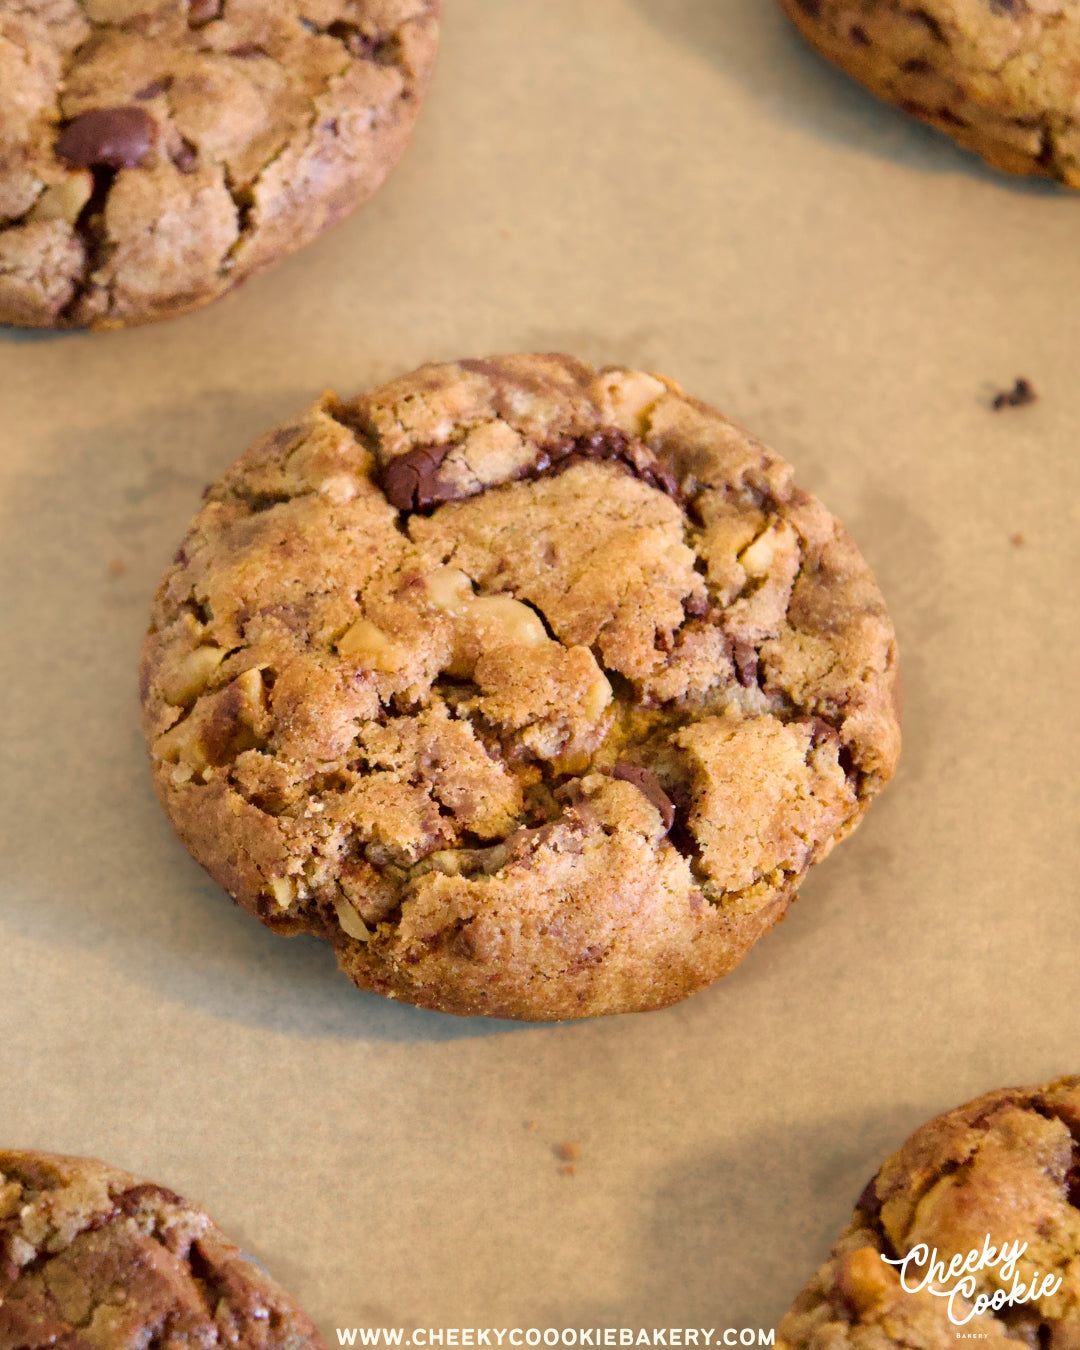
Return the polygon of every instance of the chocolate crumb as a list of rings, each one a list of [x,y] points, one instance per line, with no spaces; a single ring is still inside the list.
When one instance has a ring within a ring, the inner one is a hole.
[[[1018,377],[1011,390],[1002,391],[995,395],[992,401],[993,410],[998,411],[1011,407],[1021,407],[1034,403],[1038,397],[1031,382],[1023,377]]]

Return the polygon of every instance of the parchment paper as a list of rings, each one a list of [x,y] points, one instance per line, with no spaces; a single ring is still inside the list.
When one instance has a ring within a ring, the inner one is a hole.
[[[94,1154],[197,1198],[308,1307],[335,1346],[335,1327],[771,1327],[820,1260],[879,1161],[925,1118],[987,1089],[1079,1070],[1077,653],[1080,196],[1005,179],[863,92],[802,47],[770,0],[447,0],[441,67],[410,155],[369,208],[234,297],[180,321],[114,334],[49,336],[0,330],[0,1028],[1,1138],[9,1145]],[[152,590],[207,482],[255,437],[330,386],[347,395],[430,359],[538,348],[659,369],[753,428],[845,520],[874,566],[898,626],[908,698],[901,774],[855,836],[811,876],[791,917],[727,980],[670,1012],[547,1028],[453,1020],[354,992],[316,941],[282,941],[233,909],[173,838],[153,798],[138,726],[135,666]],[[1023,374],[1038,390],[1035,406],[992,413],[989,398]],[[576,1175],[556,1153],[562,1143],[577,1145]]]

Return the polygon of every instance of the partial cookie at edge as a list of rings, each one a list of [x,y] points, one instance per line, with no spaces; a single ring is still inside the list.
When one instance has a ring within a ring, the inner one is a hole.
[[[430,76],[437,44],[439,0],[196,0],[35,0],[15,6],[0,2],[0,322],[33,327],[116,327],[170,317],[205,304],[309,241],[372,195],[404,151]]]
[[[825,1262],[780,1324],[776,1345],[784,1350],[853,1350],[955,1350],[958,1337],[980,1340],[997,1350],[1050,1346],[1062,1349],[1080,1342],[1080,1077],[1069,1076],[1042,1087],[994,1091],[923,1125],[887,1160],[862,1193],[851,1222]],[[935,1253],[940,1264],[931,1289],[921,1287],[929,1274],[926,1253]],[[1006,1269],[1000,1255],[1005,1247],[1018,1252],[1016,1264]],[[969,1259],[964,1275],[943,1273]],[[950,1303],[947,1293],[968,1279]],[[1001,1289],[1019,1296],[1007,1304]],[[914,1252],[911,1265],[898,1265]],[[1019,1297],[1021,1289],[1039,1298]]]
[[[1080,188],[1080,116],[1077,112],[1076,72],[1080,58],[1080,10],[1073,0],[1018,0],[1014,3],[988,3],[984,0],[926,0],[918,5],[885,0],[779,0],[811,45],[879,96],[942,131],[1004,172],[1049,177]]]
[[[143,1343],[242,1347],[246,1350],[326,1350],[311,1321],[262,1269],[225,1237],[201,1209],[168,1190],[91,1159],[0,1149],[0,1348],[65,1344],[117,1350]]]

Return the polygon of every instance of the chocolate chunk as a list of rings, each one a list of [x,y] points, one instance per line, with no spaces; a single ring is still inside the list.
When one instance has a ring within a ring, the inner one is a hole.
[[[673,470],[640,441],[633,441],[617,428],[606,428],[584,437],[563,437],[539,447],[535,462],[515,478],[535,479],[547,473],[560,473],[576,465],[591,462],[614,462],[646,483],[678,500],[680,496],[679,485]],[[452,446],[432,446],[418,448],[392,460],[382,468],[378,481],[389,500],[401,511],[421,510],[463,495],[458,489],[439,482],[435,475]]]
[[[991,406],[996,412],[1009,407],[1020,407],[1034,403],[1037,399],[1037,395],[1030,381],[1023,377],[1018,377],[1011,390],[999,392],[994,398]]]
[[[409,511],[422,509],[453,498],[453,490],[437,482],[435,475],[449,451],[450,446],[421,447],[391,460],[382,470],[379,476],[379,484],[390,503],[399,509]]]
[[[78,116],[62,130],[56,142],[56,155],[70,165],[80,167],[134,167],[142,163],[152,149],[156,133],[156,122],[144,108],[132,106],[89,110]]]
[[[615,779],[627,782],[639,790],[658,811],[661,817],[665,832],[670,831],[675,819],[675,805],[664,791],[655,775],[644,767],[628,763],[617,763],[611,773]]]
[[[604,428],[585,437],[573,438],[565,437],[542,447],[537,462],[527,476],[536,477],[552,468],[563,470],[579,463],[594,461],[615,461],[648,484],[678,499],[679,485],[672,467],[664,462],[641,441],[632,440],[617,428]]]
[[[820,17],[821,7],[821,0],[797,0],[799,7],[810,17],[815,19]]]

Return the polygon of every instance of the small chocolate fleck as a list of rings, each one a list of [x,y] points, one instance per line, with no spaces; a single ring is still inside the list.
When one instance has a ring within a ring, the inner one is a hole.
[[[164,76],[152,81],[135,92],[135,97],[140,100],[149,100],[167,92],[171,87],[173,80],[171,76]]]
[[[920,8],[910,12],[909,18],[925,27],[930,34],[939,42],[947,43],[946,35],[939,21],[925,9]]]
[[[820,17],[821,7],[821,0],[796,0],[800,9],[810,17],[815,19]]]
[[[190,0],[188,11],[188,24],[192,27],[200,27],[221,16],[222,0]]]
[[[849,32],[849,37],[852,42],[859,46],[867,47],[871,45],[871,39],[862,26],[857,24],[852,26]]]
[[[876,1183],[877,1178],[875,1174],[864,1188],[856,1204],[856,1209],[866,1214],[871,1221],[876,1223],[882,1207],[882,1202],[877,1192]]]
[[[268,55],[266,51],[261,45],[254,43],[242,44],[228,50],[227,54],[238,59],[254,59],[260,57],[264,57]]]
[[[60,133],[56,142],[56,155],[71,165],[79,167],[101,166],[115,168],[134,167],[142,163],[153,147],[157,128],[155,120],[145,109],[133,106],[89,110],[76,117]]]
[[[1011,407],[1020,407],[1029,405],[1035,402],[1038,397],[1031,382],[1023,377],[1018,377],[1012,389],[999,392],[992,401],[992,407],[996,412]]]
[[[732,657],[740,685],[745,688],[751,688],[757,683],[759,670],[757,652],[753,643],[738,638],[732,645]]]
[[[362,58],[371,56],[376,45],[374,41],[363,34],[356,25],[343,20],[338,20],[329,24],[325,30],[328,35],[336,39],[343,44],[351,55]]]
[[[197,148],[186,138],[182,138],[179,146],[171,155],[172,160],[177,169],[182,173],[187,174],[193,171],[196,166],[198,158]]]
[[[664,791],[655,775],[644,767],[620,761],[611,772],[615,779],[627,782],[639,790],[658,811],[661,817],[665,832],[670,831],[675,819],[675,805]]]
[[[838,734],[834,728],[823,719],[815,715],[807,715],[794,719],[794,724],[804,726],[809,730],[811,739],[811,747],[816,748],[830,740],[838,740]]]
[[[904,111],[911,115],[924,120],[932,118],[933,112],[928,106],[915,100],[909,99],[903,99],[898,101],[897,105]]]

